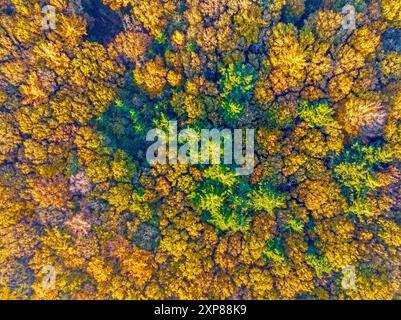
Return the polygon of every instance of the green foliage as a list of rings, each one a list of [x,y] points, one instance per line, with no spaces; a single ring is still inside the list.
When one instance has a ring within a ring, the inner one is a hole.
[[[332,267],[325,257],[318,257],[314,255],[308,255],[307,254],[306,259],[307,264],[314,268],[317,276],[320,280],[321,278],[322,280],[323,274],[328,274],[332,271]]]
[[[367,9],[367,4],[365,0],[337,0],[339,1],[335,1],[335,3],[334,8],[339,11],[341,11],[344,6],[348,4],[354,6],[357,12],[361,12]]]
[[[79,167],[79,158],[77,156],[73,156],[70,161],[67,167],[66,172],[67,177],[69,177],[78,171]]]
[[[202,211],[207,211],[211,213],[214,217],[220,214],[224,204],[224,197],[218,194],[216,194],[214,189],[211,190],[213,191],[205,193],[199,197],[199,209]]]
[[[283,263],[285,260],[285,253],[284,255],[285,250],[282,243],[282,239],[278,237],[268,241],[264,250],[263,251],[263,256],[266,262],[269,263]]]
[[[364,163],[370,166],[382,167],[384,165],[393,161],[394,155],[390,149],[385,146],[378,144],[368,145],[364,145],[357,141],[352,145],[350,149],[345,149],[342,157],[348,161],[354,161],[358,163]]]
[[[234,173],[229,169],[218,165],[214,165],[205,170],[204,176],[206,180],[192,196],[195,206],[204,214],[204,219],[214,226],[218,231],[229,231],[233,233],[240,231],[245,232],[249,227],[249,220],[244,209],[245,204],[242,198],[236,195],[236,189],[235,187],[238,182]]]
[[[220,182],[221,183],[229,188],[231,188],[237,181],[236,175],[231,170],[226,167],[223,167],[219,165],[212,165],[204,171],[204,176],[205,178]]]
[[[337,180],[344,188],[347,195],[352,199],[366,195],[369,191],[374,190],[381,186],[377,179],[377,170],[384,167],[386,163],[391,162],[392,156],[391,151],[379,145],[362,145],[358,140],[351,145],[345,148],[344,149],[336,160],[336,164],[333,170],[334,176]],[[360,203],[357,207],[361,210]]]
[[[162,45],[167,43],[167,36],[163,33],[159,33],[156,37],[156,41],[158,44],[162,44]]]
[[[250,199],[249,205],[253,210],[257,211],[265,211],[268,215],[273,215],[274,209],[282,207],[285,203],[285,196],[275,192],[268,186],[261,186],[256,190],[252,191],[248,196]]]
[[[342,185],[353,193],[361,194],[376,188],[380,186],[374,174],[362,164],[355,163],[349,163],[345,162],[340,164],[334,168],[334,174],[337,179]]]
[[[146,132],[145,131],[144,121],[142,117],[140,117],[138,112],[132,108],[131,104],[125,99],[117,99],[100,118],[96,125],[105,135],[110,142],[110,145],[115,149],[120,149],[125,151],[135,159],[137,159],[138,145],[142,145],[138,141],[143,141]]]
[[[221,97],[225,99],[234,101],[235,102],[240,102],[249,97],[251,93],[255,83],[256,79],[255,71],[249,65],[241,64],[231,64],[226,68],[220,68],[221,78],[218,83],[221,89]]]
[[[300,232],[299,233],[303,232],[304,229],[304,225],[302,221],[298,218],[292,218],[287,221],[287,228],[296,232]]]
[[[229,231],[234,234],[239,231],[243,232],[247,232],[249,228],[249,224],[248,220],[245,216],[237,214],[236,212],[231,212],[233,213],[228,215],[216,214],[212,214],[212,218],[208,220],[208,222],[215,226],[217,230],[224,231]]]
[[[220,68],[221,77],[218,82],[220,89],[220,96],[222,100],[221,105],[222,114],[224,119],[229,122],[234,120],[238,120],[244,110],[244,104],[251,96],[252,90],[255,84],[256,78],[256,74],[253,68],[248,65],[242,64],[230,64],[225,68]]]
[[[237,103],[233,101],[226,101],[226,100],[222,102],[221,107],[223,109],[223,113],[224,117],[227,121],[234,120],[238,120],[243,111],[243,108],[240,103]]]
[[[329,106],[327,101],[308,103],[308,101],[301,101],[299,104],[299,108],[296,110],[300,117],[307,122],[309,126],[314,127],[314,126],[319,127],[323,127],[328,125],[333,122],[333,116],[335,112],[333,108]]]
[[[353,200],[351,205],[348,207],[347,212],[355,214],[358,218],[362,219],[365,217],[372,217],[375,215],[375,211],[373,207],[367,202],[366,198],[358,198]]]

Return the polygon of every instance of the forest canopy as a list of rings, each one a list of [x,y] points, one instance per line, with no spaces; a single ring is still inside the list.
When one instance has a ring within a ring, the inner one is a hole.
[[[395,0],[73,0],[0,0],[0,299],[400,299],[401,290],[401,1]],[[166,129],[170,121],[177,121],[179,129],[255,129],[255,168],[249,176],[238,176],[231,164],[159,164],[152,167],[146,160],[146,133],[153,128]],[[354,270],[353,287],[344,286],[344,270]],[[54,275],[54,284],[45,285],[50,273]],[[346,4],[355,10],[344,14]]]

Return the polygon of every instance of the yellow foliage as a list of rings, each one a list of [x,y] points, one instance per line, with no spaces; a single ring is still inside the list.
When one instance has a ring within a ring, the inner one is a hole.
[[[353,96],[351,96],[342,102],[338,111],[338,120],[342,125],[345,131],[351,136],[357,136],[363,128],[367,132],[369,128],[372,135],[378,131],[385,122],[386,117],[386,113],[380,101],[375,100],[359,99]]]
[[[38,59],[42,59],[46,62],[47,66],[56,71],[60,75],[64,74],[69,64],[70,60],[66,54],[62,50],[62,43],[60,42],[43,41],[38,44],[33,50],[33,52],[38,55]]]
[[[330,93],[330,99],[335,102],[339,101],[348,96],[351,91],[352,87],[353,87],[354,81],[352,77],[346,74],[340,74],[340,75],[333,77],[330,81],[328,86]]]
[[[28,182],[33,200],[37,203],[39,207],[48,208],[46,207],[62,208],[67,201],[68,197],[66,182],[62,177],[56,177],[51,179],[45,178],[29,179]]]
[[[135,2],[132,0],[102,0],[103,4],[108,5],[109,5],[112,10],[117,10],[121,8],[121,7],[125,7],[129,4]]]
[[[385,77],[392,77],[401,78],[401,55],[395,52],[390,52],[381,62],[381,69]]]
[[[178,30],[176,30],[171,37],[172,42],[179,46],[182,46],[184,44],[185,40],[185,34],[182,32]]]
[[[127,273],[131,276],[136,284],[141,287],[145,285],[151,278],[156,266],[154,259],[150,253],[142,249],[138,248],[135,248],[125,256],[122,260],[122,272]]]
[[[305,77],[306,57],[305,53],[302,49],[298,40],[297,29],[292,25],[287,25],[279,22],[272,30],[272,35],[270,39],[270,48],[269,52],[271,65],[273,69],[270,74],[270,79],[274,90],[276,94],[280,94],[290,88],[295,88],[302,83],[302,81]]]
[[[39,79],[36,73],[32,72],[28,77],[26,84],[20,86],[20,92],[25,96],[25,100],[23,100],[23,104],[43,103],[47,101],[48,97],[47,93],[45,92]]]
[[[204,50],[208,52],[215,50],[217,47],[217,39],[216,30],[212,27],[206,27],[208,28],[201,29],[199,35],[197,39],[197,44]]]
[[[113,43],[109,47],[109,51],[114,48],[120,56],[126,57],[129,61],[136,62],[140,60],[144,55],[150,43],[150,37],[146,33],[138,32],[120,32],[116,37]]]
[[[319,37],[323,39],[329,38],[335,35],[341,26],[343,19],[343,15],[340,13],[336,13],[330,10],[323,11],[322,10],[317,13],[315,20],[315,25],[316,31]]]
[[[307,209],[311,211],[313,216],[317,219],[325,217],[332,217],[343,212],[345,204],[345,199],[341,196],[339,188],[334,181],[329,181],[319,180],[313,181],[307,180],[307,181],[298,186],[299,199],[304,202]]]
[[[76,49],[81,39],[86,33],[86,21],[84,18],[74,15],[67,16],[63,15],[57,15],[57,27],[55,31],[59,36],[64,46],[68,48],[68,49],[72,48]],[[53,33],[49,38],[52,38]]]
[[[385,18],[389,21],[394,23],[397,26],[401,26],[401,3],[397,0],[382,0],[381,4],[384,18]]]
[[[88,273],[93,276],[96,281],[99,282],[105,282],[109,280],[112,272],[112,268],[108,265],[106,264],[102,258],[93,258],[89,263],[87,269]]]
[[[170,70],[167,74],[167,80],[169,84],[173,87],[177,87],[181,83],[182,77],[181,75],[175,72]]]
[[[22,61],[16,60],[14,61],[9,61],[3,62],[0,66],[0,70],[4,78],[13,85],[19,85],[26,80],[27,68],[27,67]]]
[[[263,105],[267,105],[274,100],[274,94],[273,90],[268,87],[272,86],[270,84],[265,82],[266,81],[257,81],[255,86],[254,93],[255,97],[260,104]]]
[[[150,31],[152,35],[156,37],[157,35],[161,34],[167,22],[166,17],[171,14],[175,11],[176,7],[175,1],[171,0],[162,1],[160,0],[142,0],[135,3],[133,10],[135,16],[144,26],[144,27]]]
[[[273,299],[273,286],[274,282],[271,275],[268,270],[263,270],[254,267],[249,269],[242,268],[234,272],[234,280],[235,284],[239,287],[244,286],[251,290],[253,299]]]
[[[107,197],[107,199],[111,205],[115,208],[118,213],[128,210],[130,206],[131,201],[132,189],[129,184],[119,184],[116,186],[111,188]]]
[[[21,141],[21,137],[19,135],[18,131],[15,126],[12,115],[6,113],[0,112],[0,163],[7,159],[8,155],[9,157],[13,151]]]
[[[239,14],[235,15],[234,20],[234,27],[236,32],[241,36],[246,39],[247,46],[251,45],[258,42],[258,39],[260,28],[268,24],[263,20],[262,15],[262,10],[260,7],[252,6],[245,10],[240,11]]]
[[[374,53],[376,49],[380,43],[380,36],[370,30],[368,26],[361,27],[363,28],[355,30],[349,41],[350,44],[360,53],[364,56]]]
[[[320,220],[317,225],[317,234],[321,240],[318,240],[318,247],[320,248],[330,264],[335,271],[341,270],[344,266],[353,265],[353,262],[358,258],[358,244],[354,238],[355,227],[351,220],[343,216],[337,216],[330,219]]]
[[[154,60],[150,60],[141,67],[137,68],[133,71],[134,78],[137,84],[145,89],[149,96],[153,98],[162,92],[164,87],[166,83],[167,72],[168,70],[164,68],[161,57],[157,56]]]
[[[395,222],[390,220],[380,219],[380,223],[381,229],[379,233],[380,238],[382,238],[385,243],[390,246],[399,247],[401,246],[401,227]]]

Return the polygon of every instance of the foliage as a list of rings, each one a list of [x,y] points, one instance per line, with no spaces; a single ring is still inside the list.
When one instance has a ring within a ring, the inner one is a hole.
[[[401,206],[401,5],[399,0],[366,1],[240,0],[103,0],[83,1],[49,0],[56,10],[56,29],[43,30],[42,0],[1,0],[0,5],[0,299],[280,299],[400,299]],[[177,120],[178,129],[192,129],[195,136],[203,129],[255,129],[254,167],[251,175],[237,176],[234,164],[148,164],[146,134],[152,129],[168,130],[170,120]],[[344,29],[342,8],[346,3],[356,6],[356,30]],[[356,267],[356,288],[348,291],[342,285],[343,267]],[[56,287],[48,288],[42,284],[49,266],[56,272]]]

